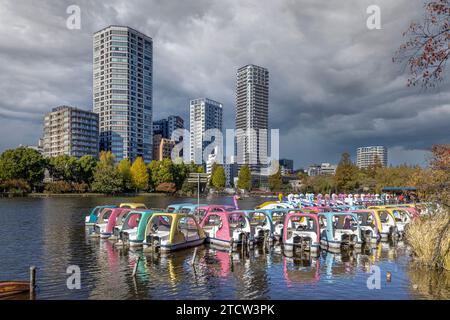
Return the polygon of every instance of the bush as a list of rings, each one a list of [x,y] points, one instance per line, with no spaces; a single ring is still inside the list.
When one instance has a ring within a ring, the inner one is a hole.
[[[2,190],[2,192],[23,193],[27,193],[31,192],[31,188],[29,184],[23,179],[9,179],[11,180],[7,180],[0,182],[0,190]]]
[[[87,183],[82,182],[80,183],[72,183],[72,191],[76,193],[83,193],[88,191],[89,187]]]
[[[45,186],[45,191],[49,193],[68,193],[72,192],[73,188],[71,183],[65,181],[59,180],[61,181],[57,181],[46,183]]]
[[[422,216],[413,220],[408,226],[406,233],[406,239],[412,248],[416,258],[416,261],[423,265],[435,268],[443,268],[450,271],[450,233],[448,226],[450,215],[445,211],[426,216]],[[435,248],[440,238],[440,248]]]
[[[160,184],[156,187],[156,191],[158,192],[175,193],[176,191],[176,187],[175,183],[173,183],[165,182]]]

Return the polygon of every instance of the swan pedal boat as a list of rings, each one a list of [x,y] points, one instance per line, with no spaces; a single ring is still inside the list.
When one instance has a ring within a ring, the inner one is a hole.
[[[149,220],[155,212],[152,210],[131,210],[126,216],[123,222],[122,226],[114,230],[114,232],[118,237],[119,241],[114,245],[117,247],[139,247],[143,244],[145,236],[145,229]]]
[[[206,237],[206,242],[222,247],[234,250],[236,249],[245,242],[251,246],[253,246],[254,242],[252,228],[250,221],[243,211],[224,211],[220,212],[208,212],[202,221],[201,220],[200,227],[204,230]]]
[[[203,230],[192,215],[183,213],[154,213],[146,225],[144,240],[143,239],[144,252],[152,252],[158,250],[166,252],[169,251],[173,251],[197,246],[204,243],[206,237]]]
[[[92,209],[91,210],[89,215],[85,217],[85,226],[93,226],[96,224],[98,216],[101,211],[106,208],[116,208],[119,206],[115,205],[100,205],[102,206],[97,206]]]
[[[357,249],[361,248],[363,243],[357,215],[353,213],[335,212],[318,213],[319,222],[321,229],[320,241],[321,245],[328,250],[334,251],[339,250],[343,247],[348,247]]]
[[[109,239],[114,240],[118,238],[114,233],[114,228],[122,225],[127,215],[133,209],[125,208],[113,208],[111,209],[106,209],[99,215],[99,219],[98,223],[94,226],[94,230],[95,234],[100,236],[101,239]]]
[[[283,246],[285,251],[290,252],[295,251],[296,247],[313,254],[317,254],[320,247],[320,227],[318,215],[313,213],[305,213],[299,210],[287,214],[284,222],[283,237]]]

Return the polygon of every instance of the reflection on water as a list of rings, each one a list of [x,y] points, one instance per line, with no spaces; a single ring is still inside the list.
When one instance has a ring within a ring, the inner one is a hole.
[[[433,299],[450,299],[450,272],[431,272],[431,273],[424,269],[413,265],[408,268],[408,274],[412,283],[411,288],[412,294],[418,298]]]
[[[29,265],[36,265],[38,269],[38,286],[36,299],[267,299],[450,299],[450,276],[448,272],[440,274],[417,268],[410,263],[410,252],[404,242],[382,243],[357,251],[345,251],[338,254],[321,251],[320,256],[310,256],[305,253],[285,255],[281,247],[264,248],[260,247],[250,253],[230,252],[211,246],[199,246],[195,266],[191,265],[194,248],[166,254],[143,254],[141,250],[116,249],[112,241],[87,238],[83,218],[93,206],[106,203],[115,204],[122,202],[143,202],[152,207],[163,207],[172,202],[196,201],[193,199],[173,199],[169,197],[97,198],[81,198],[0,199],[0,280],[11,279],[27,279]],[[69,265],[78,265],[81,270],[81,290],[69,290],[66,285],[67,276],[66,269]],[[371,290],[367,289],[367,281],[371,274],[371,266],[378,266],[381,271],[381,290]],[[251,208],[265,199],[244,199],[239,203],[242,208]],[[216,203],[232,204],[232,199],[223,197],[210,200]],[[138,257],[137,275],[133,279],[132,272]],[[393,276],[389,282],[385,276],[388,272]],[[19,296],[21,300],[29,296]]]

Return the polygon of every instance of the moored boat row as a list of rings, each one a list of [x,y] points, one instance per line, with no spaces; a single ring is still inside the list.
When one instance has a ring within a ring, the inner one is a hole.
[[[104,205],[93,208],[85,220],[91,236],[116,241],[115,247],[143,247],[145,251],[171,251],[200,245],[206,242],[231,251],[243,247],[250,249],[259,244],[281,244],[284,250],[288,252],[299,250],[317,253],[320,248],[333,251],[349,248],[360,249],[364,243],[371,245],[383,240],[401,238],[412,219],[419,215],[418,209],[412,204],[402,205],[352,206],[315,203],[305,204],[300,202],[296,205],[287,202],[279,201],[266,202],[252,210],[241,210],[236,206],[213,204],[197,204],[188,203],[172,204],[164,209],[149,209],[143,204],[130,203],[117,205]]]

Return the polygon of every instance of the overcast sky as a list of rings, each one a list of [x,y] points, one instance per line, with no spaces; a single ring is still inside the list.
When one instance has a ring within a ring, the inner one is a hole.
[[[111,24],[128,25],[152,37],[154,42],[154,120],[173,114],[179,114],[188,122],[189,99],[205,96],[223,103],[225,128],[234,128],[236,68],[250,63],[268,67],[270,75],[270,99],[269,124],[271,128],[280,128],[282,157],[294,159],[296,168],[317,162],[337,162],[342,152],[349,152],[354,160],[357,147],[365,145],[386,145],[389,149],[389,163],[395,165],[405,162],[425,165],[427,149],[434,143],[450,143],[450,88],[448,79],[436,89],[407,88],[402,66],[391,63],[393,54],[403,40],[402,33],[411,21],[420,19],[423,13],[423,5],[421,0],[349,0],[335,1],[315,0],[255,1],[206,0],[66,1],[38,1],[2,0],[0,6],[0,151],[22,144],[35,145],[42,132],[42,116],[56,106],[66,104],[86,109],[92,109],[92,33]],[[81,30],[69,30],[66,26],[67,6],[77,4],[81,10]],[[366,25],[368,6],[373,4],[381,7],[381,30],[369,30]]]

